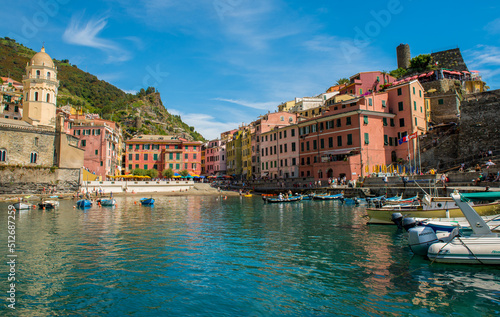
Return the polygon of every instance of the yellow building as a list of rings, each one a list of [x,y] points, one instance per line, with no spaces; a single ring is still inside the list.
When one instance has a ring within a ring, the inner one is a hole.
[[[47,126],[55,128],[56,122],[56,102],[59,84],[57,77],[57,71],[51,57],[45,51],[43,46],[41,51],[35,54],[26,68],[26,75],[23,76],[23,90],[24,94],[23,115],[23,121],[27,122],[35,126]]]
[[[287,112],[291,110],[295,105],[295,100],[291,101],[288,101],[283,103],[278,106],[278,111],[283,112]]]
[[[248,180],[252,179],[252,141],[252,130],[250,126],[243,131],[241,138],[242,166],[242,178]]]
[[[239,129],[241,130],[234,132],[232,139],[228,142],[226,147],[227,159],[227,174],[231,176],[235,176],[237,178],[241,178],[242,172],[242,138],[243,130]]]

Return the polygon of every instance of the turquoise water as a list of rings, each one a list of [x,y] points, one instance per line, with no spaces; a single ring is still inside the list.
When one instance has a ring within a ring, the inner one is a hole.
[[[61,201],[61,206],[57,211],[41,210],[16,212],[16,312],[3,305],[0,309],[1,316],[300,316],[374,316],[385,315],[426,316],[500,316],[500,269],[496,267],[432,264],[423,258],[413,256],[406,244],[406,236],[391,226],[366,226],[363,207],[342,206],[332,201],[307,201],[285,204],[264,204],[260,198],[229,197],[225,200],[211,196],[157,197],[155,207],[143,207],[133,203],[141,197],[117,197],[117,208],[92,208],[84,211],[73,208],[74,201]],[[0,235],[3,263],[7,262],[7,204],[0,204]],[[7,263],[0,266],[0,289],[5,299],[9,288]]]

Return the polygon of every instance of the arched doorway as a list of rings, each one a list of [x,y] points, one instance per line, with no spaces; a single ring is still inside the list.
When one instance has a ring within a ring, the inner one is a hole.
[[[333,169],[329,168],[331,169],[328,169],[327,174],[327,178],[333,178]]]
[[[391,154],[391,158],[392,162],[397,162],[397,156],[395,151],[392,151]]]
[[[322,170],[319,170],[318,173],[318,179],[322,179],[323,178],[323,174]]]

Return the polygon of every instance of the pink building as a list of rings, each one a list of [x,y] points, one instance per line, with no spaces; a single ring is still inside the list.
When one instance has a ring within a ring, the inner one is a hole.
[[[374,71],[372,72],[362,72],[354,75],[350,77],[350,83],[344,87],[340,89],[340,94],[349,94],[357,96],[361,96],[369,92],[376,92],[381,90],[380,86],[386,84],[392,83],[397,80],[388,74],[385,74],[379,71]]]
[[[298,129],[295,124],[275,129],[264,133],[260,135],[260,142],[261,177],[278,178],[295,178],[299,177],[299,168],[298,164],[299,156],[299,146]]]
[[[212,140],[207,143],[205,153],[205,176],[214,176],[225,175],[227,170],[226,163],[226,146],[227,140],[223,140],[215,139],[217,140]]]
[[[267,114],[262,116],[251,124],[255,128],[251,138],[252,174],[257,177],[264,175],[262,165],[261,159],[262,161],[261,151],[263,147],[261,143],[262,139],[262,135],[274,129],[278,129],[287,126],[297,124],[297,114],[282,111]]]
[[[324,180],[334,177],[345,177],[349,180],[365,176],[374,172],[390,171],[391,167],[401,162],[408,162],[408,156],[414,158],[415,149],[414,142],[399,144],[399,140],[406,136],[415,133],[420,134],[426,131],[423,89],[418,80],[408,83],[392,87],[382,92],[374,93],[353,99],[340,102],[331,106],[325,114],[299,123],[300,156],[299,169],[300,177],[310,177],[316,180]]]
[[[88,118],[84,116],[80,116],[70,115],[67,121],[65,119],[65,126],[69,134],[79,138],[78,147],[84,150],[84,166],[88,171],[104,178],[108,175],[117,175],[121,174],[122,139],[121,130],[118,124],[115,122],[98,118]]]

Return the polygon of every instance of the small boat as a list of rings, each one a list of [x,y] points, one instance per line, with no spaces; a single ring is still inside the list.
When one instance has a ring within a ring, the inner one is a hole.
[[[437,197],[426,194],[419,203],[406,204],[402,205],[387,205],[380,208],[367,208],[367,213],[369,217],[368,224],[393,224],[391,217],[393,213],[397,211],[406,217],[421,218],[429,218],[462,217],[464,216],[461,210],[451,197]],[[495,202],[483,203],[475,202],[473,206],[478,214],[481,216],[500,214],[500,201],[493,201]]]
[[[58,201],[50,200],[45,200],[47,201],[43,201],[38,204],[39,208],[44,209],[52,209],[57,208],[59,207],[59,203]]]
[[[472,231],[470,225],[465,217],[459,217],[457,218],[432,218],[428,219],[422,218],[414,218],[417,223],[422,226],[426,226],[432,228],[435,232],[440,231],[451,232],[454,228],[458,228],[464,232],[468,232]],[[482,216],[482,218],[489,227],[491,231],[496,232],[500,232],[500,215],[495,215],[491,216]]]
[[[252,197],[252,194],[245,194],[242,196],[247,197]]]
[[[302,195],[302,200],[311,200],[314,198],[311,198],[315,195],[311,194],[307,194],[309,195]]]
[[[101,206],[115,206],[116,204],[116,200],[112,198],[110,199],[101,199],[100,202]]]
[[[398,201],[402,200],[402,198],[403,194],[402,194],[400,195],[399,195],[391,197],[384,199],[387,201]]]
[[[344,197],[343,193],[339,193],[341,194],[329,195],[325,194],[315,195],[313,197],[314,200],[342,200]]]
[[[417,194],[416,196],[411,197],[403,199],[401,196],[399,199],[388,199],[384,202],[384,206],[391,205],[395,205],[412,204],[419,201],[418,200],[419,198]]]
[[[266,197],[265,201],[269,203],[283,203],[301,201],[303,196],[299,195],[298,196],[294,196],[282,197],[281,200],[278,196],[278,198],[274,198]]]
[[[92,206],[92,201],[91,201],[87,199],[81,199],[76,202],[77,207],[82,208],[88,208]]]
[[[155,201],[153,198],[141,198],[140,201],[142,205],[154,205]]]
[[[449,263],[472,264],[479,264],[500,265],[500,238],[497,233],[492,232],[490,228],[482,217],[476,212],[475,208],[470,203],[470,201],[481,201],[496,200],[500,199],[500,191],[492,195],[489,193],[475,193],[463,194],[453,193],[451,196],[464,215],[470,225],[472,231],[472,235],[464,235],[459,232],[458,228],[453,229],[452,233],[440,233],[440,237],[431,227],[417,226],[408,229],[408,240],[413,253],[425,255],[434,262]]]
[[[24,210],[31,209],[32,207],[32,205],[24,203],[18,202],[19,203],[14,203],[13,206],[16,210]]]

